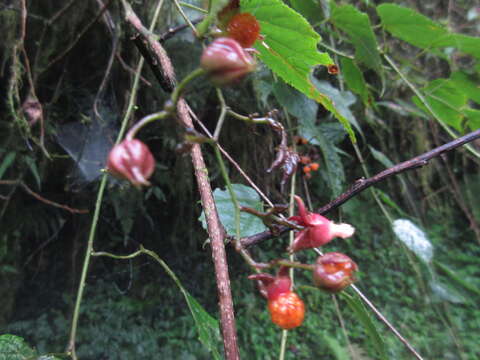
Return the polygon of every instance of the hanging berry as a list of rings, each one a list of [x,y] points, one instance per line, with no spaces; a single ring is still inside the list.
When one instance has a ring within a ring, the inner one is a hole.
[[[281,267],[276,277],[265,273],[257,274],[249,276],[249,279],[258,281],[261,294],[268,299],[268,309],[273,323],[283,329],[292,329],[301,325],[303,322],[305,314],[305,306],[303,302],[296,293],[291,290],[292,285],[288,273],[288,268]]]
[[[201,66],[207,73],[211,81],[218,86],[226,85],[236,82],[247,74],[255,69],[255,61],[240,45],[237,41],[229,38],[218,38],[211,43],[203,52],[201,59]]]
[[[127,139],[113,147],[109,154],[107,162],[107,170],[113,175],[119,178],[128,180],[135,186],[139,187],[143,185],[150,185],[148,179],[153,173],[155,166],[155,161],[153,156],[147,146],[139,140],[135,139]]]
[[[358,267],[352,259],[341,253],[333,252],[331,253],[327,253],[317,258],[314,270],[313,271],[313,280],[316,286],[328,292],[335,293],[340,291],[352,284],[355,280],[355,272],[358,271]]]
[[[230,20],[227,27],[227,31],[228,37],[232,38],[239,42],[242,47],[247,48],[251,47],[259,37],[260,33],[260,26],[256,18],[252,14],[248,13],[240,13],[233,16]]]

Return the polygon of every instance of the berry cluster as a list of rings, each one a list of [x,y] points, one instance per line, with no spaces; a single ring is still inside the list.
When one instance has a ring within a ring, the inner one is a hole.
[[[249,276],[249,279],[258,281],[260,293],[268,299],[268,309],[270,313],[272,322],[283,329],[292,329],[301,325],[304,319],[305,305],[296,293],[292,291],[292,284],[288,274],[288,267],[283,265],[275,277],[269,274],[262,273]],[[355,229],[350,224],[336,224],[319,214],[308,211],[300,197],[295,196],[298,208],[298,216],[291,216],[288,220],[304,228],[296,232],[294,241],[287,250],[292,253],[325,245],[337,237],[348,238],[354,234]],[[342,253],[332,252],[318,257],[314,265],[303,265],[303,267],[312,270],[314,284],[319,288],[330,293],[337,293],[353,283],[358,267],[352,259]]]
[[[319,164],[316,162],[312,162],[312,159],[308,156],[301,156],[300,158],[300,162],[304,165],[302,168],[304,175],[307,179],[310,179],[312,175],[311,172],[316,172],[319,168]]]

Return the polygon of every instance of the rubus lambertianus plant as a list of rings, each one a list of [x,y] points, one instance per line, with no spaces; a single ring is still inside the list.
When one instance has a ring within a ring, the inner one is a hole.
[[[288,267],[281,267],[276,277],[269,274],[262,273],[249,276],[249,279],[258,281],[260,291],[263,296],[267,298],[268,302],[268,308],[272,322],[281,328],[286,330],[296,328],[302,324],[305,316],[305,305],[298,295],[292,291],[292,283],[288,275]]]
[[[305,229],[298,231],[293,243],[287,250],[292,253],[305,249],[308,249],[322,246],[334,239],[335,237],[346,238],[350,237],[354,234],[355,230],[351,225],[342,223],[343,224],[336,224],[319,214],[310,212],[307,210],[303,201],[299,196],[294,196],[297,203],[299,215],[290,217],[289,220],[294,222],[301,226],[305,226]]]

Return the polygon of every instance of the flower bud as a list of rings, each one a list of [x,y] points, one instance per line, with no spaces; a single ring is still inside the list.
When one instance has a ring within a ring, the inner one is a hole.
[[[201,66],[207,73],[213,83],[219,86],[230,84],[240,79],[247,74],[255,69],[255,61],[241,46],[237,41],[229,38],[218,38],[209,45],[204,51],[201,58]]]
[[[306,249],[322,246],[329,242],[336,237],[347,238],[354,234],[355,230],[350,224],[336,224],[319,214],[307,211],[302,199],[296,195],[295,197],[298,207],[299,215],[290,217],[289,220],[297,223],[301,226],[306,227],[302,230],[297,232],[293,244],[287,249],[291,253]]]
[[[147,146],[142,142],[136,139],[127,139],[113,147],[109,154],[107,164],[107,168],[110,173],[116,177],[130,181],[134,186],[139,187],[143,185],[150,185],[147,179],[152,175],[155,167],[155,161],[153,156]]]
[[[339,292],[351,284],[355,281],[355,273],[358,269],[358,267],[352,259],[341,253],[334,252],[330,253],[327,253],[322,256],[318,257],[315,266],[313,273],[313,280],[316,286],[328,292],[335,293]]]

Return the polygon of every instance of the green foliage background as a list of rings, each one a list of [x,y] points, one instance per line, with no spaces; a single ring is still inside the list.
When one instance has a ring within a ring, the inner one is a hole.
[[[113,1],[107,12],[113,28],[102,18],[90,25],[99,10],[97,2],[26,1],[28,12],[23,55],[20,51],[20,5],[7,1],[0,5],[0,29],[4,37],[0,52],[0,333],[24,337],[0,339],[23,350],[21,358],[63,352],[67,343],[72,310],[101,169],[119,127],[133,79],[132,71],[140,57],[133,43],[119,4]],[[310,141],[297,150],[314,158],[322,167],[305,183],[299,171],[297,193],[304,196],[306,183],[315,209],[346,190],[357,179],[413,157],[480,127],[480,65],[479,11],[474,1],[457,1],[450,7],[440,0],[395,2],[290,0],[284,4],[299,13],[316,30],[307,41],[307,55],[318,46],[319,52],[304,62],[299,48],[286,49],[280,64],[258,41],[255,46],[265,64],[236,87],[224,89],[225,102],[238,113],[262,113],[277,108],[289,135],[301,135]],[[329,216],[352,224],[358,229],[354,238],[330,243],[327,251],[341,251],[352,257],[361,268],[358,286],[426,359],[478,359],[480,242],[479,142],[432,161],[430,165],[390,179],[351,200]],[[201,209],[189,157],[174,152],[184,135],[173,120],[152,125],[139,133],[158,160],[152,187],[141,192],[118,180],[109,180],[94,250],[125,254],[136,251],[140,244],[155,251],[172,269],[187,290],[214,318],[218,319],[216,289],[207,236],[199,220]],[[124,261],[95,257],[90,270],[79,324],[78,353],[81,359],[211,359],[211,353],[199,342],[195,323],[175,283],[152,258],[142,257]],[[289,333],[286,359],[381,359],[373,334],[382,335],[388,359],[408,359],[412,357],[382,323],[371,317],[375,330],[368,330],[345,296],[335,298],[310,288],[310,275],[299,271],[295,275],[296,288],[309,309],[303,326]],[[229,246],[228,254],[242,359],[277,359],[281,332],[270,322],[265,303],[247,277],[251,270]],[[289,197],[278,186],[281,174],[265,174],[274,157],[279,138],[266,127],[253,127],[228,118],[219,141],[275,203],[285,203]],[[180,79],[197,67],[203,45],[186,30],[163,43]],[[434,261],[425,264],[393,234],[390,219],[407,218],[425,231],[434,249]],[[219,113],[215,90],[206,80],[196,81],[186,97],[197,115],[212,131]],[[160,109],[169,95],[158,84],[151,70],[145,67],[132,122]],[[252,0],[241,4],[260,18],[268,46],[292,40],[282,32],[283,21]],[[41,150],[40,124],[30,125],[21,108],[30,91],[26,57],[44,113],[45,148],[50,158]],[[285,256],[286,237],[262,243],[251,251],[261,262]],[[154,32],[158,35],[183,22],[172,2],[166,1]],[[203,146],[213,187],[221,194],[225,186],[210,148]],[[73,214],[32,197],[19,183],[11,184],[7,180],[19,181],[46,199],[75,208],[89,210],[90,214]],[[157,1],[130,2],[140,18],[147,25]],[[324,65],[332,62],[340,66],[340,75],[330,75]],[[246,184],[233,168],[228,168],[232,183]],[[314,262],[315,253],[300,253],[299,261]],[[184,6],[188,18],[197,19],[203,14]],[[213,337],[213,344],[222,352],[220,337]],[[347,134],[355,134],[358,147],[354,147]],[[285,62],[293,66],[294,75],[285,70]],[[268,0],[268,5],[277,6],[281,1]],[[0,359],[12,359],[0,351]],[[201,0],[188,2],[203,7]],[[106,70],[113,53],[113,66]],[[363,154],[363,165],[355,154]]]

